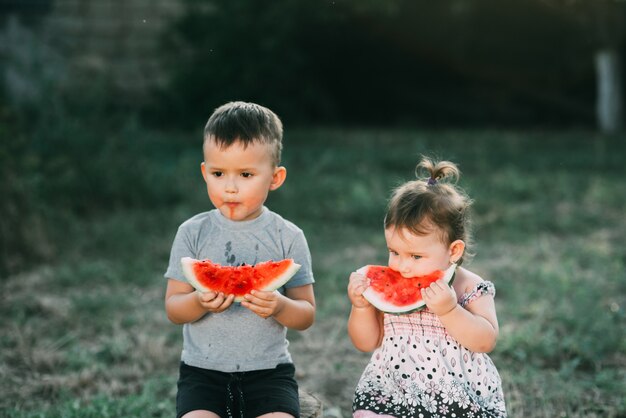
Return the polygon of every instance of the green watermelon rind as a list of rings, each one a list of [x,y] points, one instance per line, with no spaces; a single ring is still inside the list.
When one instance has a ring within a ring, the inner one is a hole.
[[[380,293],[375,291],[372,287],[368,287],[363,293],[363,297],[375,307],[382,312],[393,314],[407,314],[419,311],[426,308],[426,304],[422,299],[412,304],[400,306],[396,305],[384,300],[380,295]],[[456,273],[457,264],[453,264],[446,269],[443,278],[450,286],[453,284]],[[357,273],[367,276],[367,270],[371,265],[367,265],[357,270]]]
[[[201,292],[216,291],[201,284],[196,277],[193,267],[195,263],[202,261],[189,257],[184,257],[180,259],[184,275],[188,282],[197,290]],[[296,273],[300,269],[301,265],[294,262],[294,259],[289,259],[291,263],[287,270],[278,276],[268,284],[257,290],[264,291],[272,291],[278,289],[289,281]],[[244,300],[244,296],[236,296],[233,302],[240,302]]]

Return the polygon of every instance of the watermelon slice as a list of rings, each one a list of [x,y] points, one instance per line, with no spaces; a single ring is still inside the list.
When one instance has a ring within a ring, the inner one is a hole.
[[[370,279],[370,285],[363,293],[364,298],[381,311],[389,313],[408,313],[425,308],[426,304],[422,299],[421,293],[421,289],[428,287],[434,282],[442,278],[451,286],[456,268],[456,264],[452,264],[446,271],[438,270],[424,276],[408,278],[403,277],[400,273],[386,266],[368,265],[361,268],[357,272],[364,275]]]
[[[272,291],[282,286],[302,267],[291,259],[286,259],[279,261],[268,261],[259,263],[255,265],[225,266],[206,260],[197,260],[190,257],[182,257],[181,262],[184,275],[190,284],[196,289],[203,292],[209,291],[222,292],[226,295],[235,294],[234,301],[239,302],[243,300],[243,296],[247,294],[252,290]]]

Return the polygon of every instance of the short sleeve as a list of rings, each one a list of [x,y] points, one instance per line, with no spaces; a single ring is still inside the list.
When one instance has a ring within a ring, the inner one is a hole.
[[[175,279],[177,280],[186,282],[182,269],[181,258],[188,257],[197,258],[192,247],[187,231],[182,225],[178,230],[174,239],[171,250],[168,267],[164,275],[167,278]]]
[[[313,283],[315,281],[313,276],[311,255],[309,249],[304,233],[300,230],[294,237],[293,241],[289,249],[288,248],[287,258],[292,258],[297,263],[301,265],[301,266],[297,273],[285,284],[285,288],[297,287]]]
[[[477,284],[473,290],[469,292],[462,295],[459,302],[461,306],[465,306],[482,296],[486,295],[490,295],[494,298],[496,292],[495,287],[493,283],[489,281],[484,281]]]

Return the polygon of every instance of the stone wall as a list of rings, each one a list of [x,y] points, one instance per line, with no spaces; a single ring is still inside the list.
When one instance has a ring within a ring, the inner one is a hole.
[[[22,21],[35,21],[34,24],[24,23],[27,30],[33,31],[43,44],[56,52],[63,62],[66,79],[73,83],[105,82],[122,101],[135,103],[144,101],[150,88],[165,82],[165,75],[159,56],[164,31],[183,10],[182,0],[48,0],[46,7],[41,7],[41,0],[36,4],[30,0],[32,7],[23,2],[19,8],[5,9],[4,14],[14,13]],[[11,19],[3,19],[6,27]]]
[[[65,54],[70,57],[72,70],[84,74],[107,74],[123,94],[137,95],[139,100],[149,88],[164,81],[164,76],[159,58],[159,48],[164,30],[181,11],[182,7],[181,2],[174,0],[55,0],[48,22]]]

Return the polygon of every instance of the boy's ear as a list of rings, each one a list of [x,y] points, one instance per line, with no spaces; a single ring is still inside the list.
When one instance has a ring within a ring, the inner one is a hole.
[[[275,190],[279,188],[284,182],[286,178],[287,174],[287,171],[285,167],[281,166],[274,168],[274,172],[270,186],[270,190]]]
[[[206,183],[207,176],[206,171],[206,167],[204,162],[202,162],[201,165],[201,169],[202,175]]]
[[[462,240],[456,240],[450,244],[450,261],[453,262],[458,262],[458,261],[462,256],[464,252],[465,246],[465,242]]]

